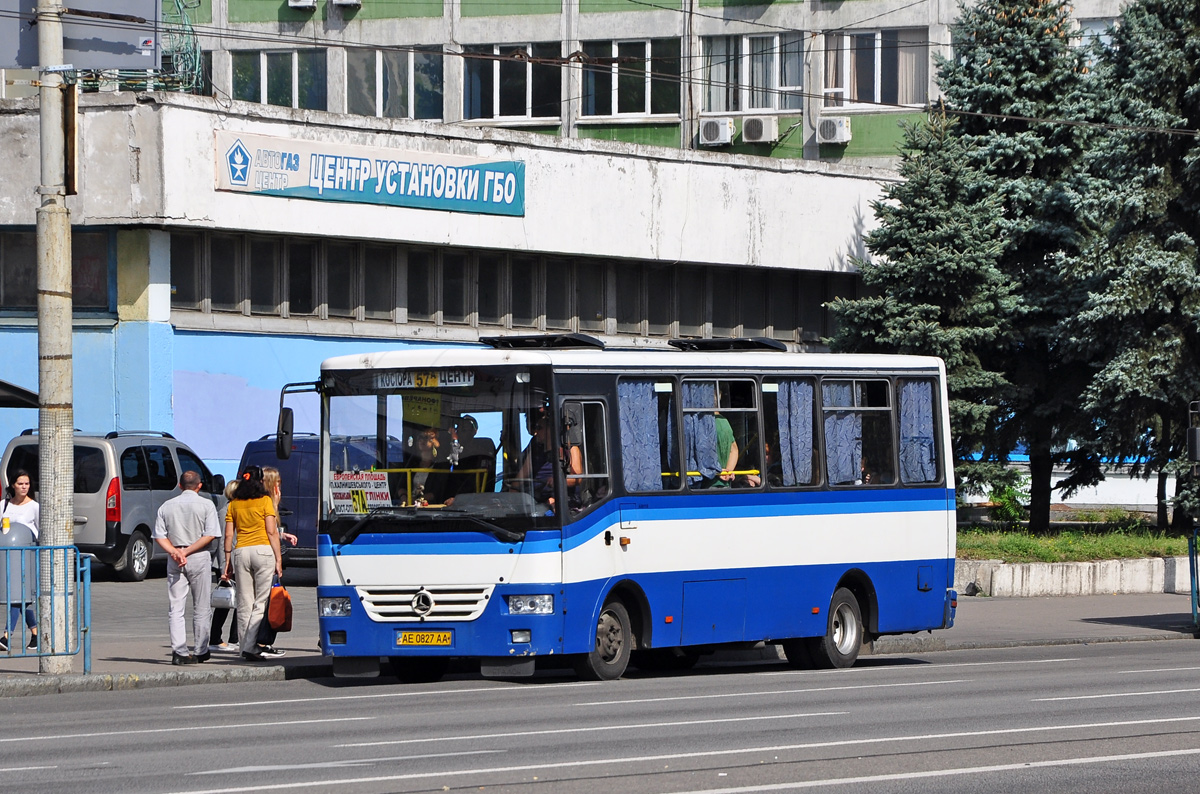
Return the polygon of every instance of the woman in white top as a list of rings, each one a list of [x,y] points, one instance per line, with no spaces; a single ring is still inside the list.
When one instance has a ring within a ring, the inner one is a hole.
[[[10,523],[26,525],[32,532],[35,543],[38,536],[40,517],[40,505],[29,496],[31,485],[31,476],[24,470],[17,470],[13,473],[8,494],[0,506],[0,517],[9,519]],[[14,600],[10,604],[10,615],[5,624],[6,630],[0,638],[0,652],[9,652],[8,632],[15,628],[21,616],[23,605],[29,634],[27,649],[37,649],[37,640],[36,617],[30,606]]]
[[[16,470],[13,475],[8,498],[4,499],[0,516],[9,518],[12,523],[19,523],[28,526],[33,532],[35,541],[38,537],[40,528],[40,505],[28,495],[31,488],[31,479],[29,474],[23,470]]]

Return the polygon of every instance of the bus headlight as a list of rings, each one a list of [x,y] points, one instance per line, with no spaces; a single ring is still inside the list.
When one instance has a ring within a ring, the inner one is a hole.
[[[540,595],[510,595],[506,596],[509,613],[515,615],[542,615],[554,613],[554,597],[550,593]]]
[[[328,598],[318,598],[318,606],[319,616],[324,617],[348,617],[351,613],[351,600],[347,597],[330,597]]]

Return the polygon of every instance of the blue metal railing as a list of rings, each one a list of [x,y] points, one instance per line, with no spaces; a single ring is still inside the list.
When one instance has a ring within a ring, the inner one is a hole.
[[[0,658],[83,655],[84,674],[91,673],[91,559],[80,554],[75,546],[0,547],[0,600],[3,604],[3,617],[7,633],[6,648],[0,649]],[[49,616],[49,625],[55,625],[73,614],[77,616],[74,625],[67,625],[65,647],[61,646],[62,640],[54,637],[47,639],[33,632],[29,624],[30,617],[37,626],[37,617],[43,613]],[[55,577],[56,570],[63,575]]]

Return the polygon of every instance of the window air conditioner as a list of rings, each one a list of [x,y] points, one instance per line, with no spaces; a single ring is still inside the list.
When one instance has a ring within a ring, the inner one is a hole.
[[[851,121],[849,117],[838,117],[831,116],[819,118],[817,128],[817,143],[844,144],[850,142],[852,137],[851,130]]]
[[[362,4],[361,0],[331,0],[332,4],[335,6],[350,8],[360,8]]]
[[[314,10],[317,4],[315,0],[288,0],[288,7],[297,9]]]
[[[779,140],[779,121],[777,116],[748,116],[743,119],[742,130],[742,138],[745,143],[760,143],[773,142]]]
[[[718,146],[731,143],[735,130],[733,118],[722,117],[724,118],[702,118],[700,124],[699,144],[703,146]]]

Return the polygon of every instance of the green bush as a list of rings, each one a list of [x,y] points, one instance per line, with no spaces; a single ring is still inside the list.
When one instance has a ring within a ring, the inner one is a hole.
[[[989,500],[993,505],[991,509],[991,519],[1012,527],[1027,517],[1027,505],[1029,500],[1028,479],[1023,479],[1016,485],[1004,485],[994,488],[989,494]]]

